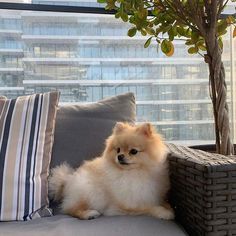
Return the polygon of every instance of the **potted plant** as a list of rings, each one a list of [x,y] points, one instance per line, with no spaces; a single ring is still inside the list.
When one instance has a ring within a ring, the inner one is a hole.
[[[229,111],[227,101],[227,90],[225,78],[225,71],[222,59],[223,44],[222,37],[226,33],[229,26],[234,25],[233,36],[236,37],[236,28],[235,26],[236,20],[234,15],[228,15],[223,19],[221,15],[229,0],[98,0],[99,3],[106,3],[106,9],[116,11],[115,17],[120,18],[125,22],[135,25],[128,30],[128,36],[133,37],[139,30],[143,36],[150,36],[144,44],[146,49],[154,39],[158,45],[159,44],[162,51],[166,56],[172,56],[174,53],[174,39],[179,38],[184,40],[189,54],[194,54],[199,53],[208,65],[209,71],[210,96],[212,101],[213,107],[215,126],[216,148],[216,152],[226,155],[230,155],[234,153],[233,145],[231,140],[230,131]]]

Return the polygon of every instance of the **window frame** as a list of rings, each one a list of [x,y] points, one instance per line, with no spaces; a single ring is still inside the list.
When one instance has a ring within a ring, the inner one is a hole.
[[[11,2],[1,2],[1,0],[0,1],[0,9],[12,10],[41,11],[57,12],[72,13],[81,13],[100,14],[114,14],[117,12],[114,10],[105,10],[105,8],[101,7],[94,7],[74,6],[62,5],[42,4],[23,3]],[[221,19],[228,18],[226,17],[230,14],[221,14]],[[152,15],[150,10],[148,15]],[[234,15],[236,18],[236,12]]]

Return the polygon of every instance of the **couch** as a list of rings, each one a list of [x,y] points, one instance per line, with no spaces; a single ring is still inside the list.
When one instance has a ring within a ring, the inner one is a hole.
[[[102,236],[168,236],[201,235],[236,235],[236,158],[222,156],[171,144],[167,144],[170,151],[168,157],[170,165],[170,174],[171,184],[170,201],[175,210],[176,216],[176,221],[170,221],[160,220],[146,216],[128,216],[100,217],[96,219],[88,221],[80,220],[60,213],[58,204],[51,202],[50,205],[54,212],[54,216],[50,217],[46,217],[24,222],[0,222],[0,236],[9,236],[26,235],[34,236],[38,235],[61,236],[65,235],[70,236],[76,235],[85,236],[95,235]],[[133,94],[130,93],[113,98],[108,99],[89,105],[65,105],[59,107],[56,120],[55,138],[52,155],[51,168],[52,168],[65,161],[75,168],[85,159],[89,159],[100,154],[104,147],[104,140],[110,133],[112,128],[117,121],[135,122],[135,100]]]

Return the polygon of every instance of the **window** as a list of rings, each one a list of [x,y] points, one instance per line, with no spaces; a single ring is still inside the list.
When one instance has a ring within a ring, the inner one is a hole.
[[[65,103],[78,102],[92,102],[110,96],[127,92],[135,92],[137,104],[137,122],[151,121],[166,139],[175,142],[182,142],[186,144],[193,144],[201,142],[209,143],[214,141],[214,125],[211,102],[208,90],[208,68],[200,56],[191,56],[187,54],[185,46],[182,41],[176,41],[176,49],[173,57],[167,58],[162,54],[154,42],[148,49],[144,49],[145,38],[140,35],[131,39],[127,35],[128,26],[110,15],[96,15],[69,13],[23,11],[4,11],[0,23],[0,30],[6,30],[0,34],[0,93],[9,97],[15,97],[19,95],[56,90],[61,90],[61,102]],[[223,59],[225,63],[228,88],[228,98],[232,116],[236,117],[235,105],[236,97],[235,89],[236,77],[234,52],[236,48],[236,43],[226,35]],[[39,0],[32,0],[32,4],[59,4],[56,0],[47,1]],[[98,6],[97,2],[85,1],[79,5],[88,6]],[[78,1],[59,1],[63,5],[78,5]],[[12,29],[17,29],[13,33]]]

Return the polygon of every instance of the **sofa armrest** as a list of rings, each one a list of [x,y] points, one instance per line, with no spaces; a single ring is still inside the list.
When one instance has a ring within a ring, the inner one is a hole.
[[[176,219],[186,230],[191,235],[210,235],[214,236],[221,235],[236,235],[236,156],[225,156],[192,149],[185,147],[169,144],[167,145],[170,150],[170,154],[168,155],[170,172],[171,190],[170,199],[171,203],[175,210],[176,215]]]

